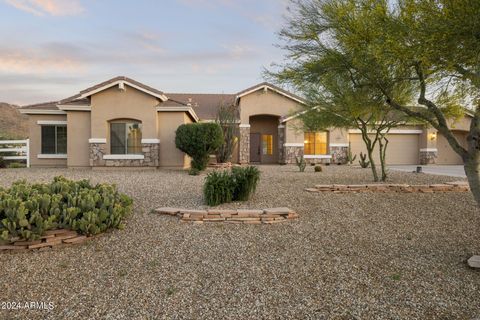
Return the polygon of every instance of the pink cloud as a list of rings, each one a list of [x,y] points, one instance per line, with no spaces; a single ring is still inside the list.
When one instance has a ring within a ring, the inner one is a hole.
[[[84,9],[78,0],[5,0],[6,3],[18,9],[38,16],[42,16],[46,14],[54,16],[62,16],[77,15],[83,12]]]

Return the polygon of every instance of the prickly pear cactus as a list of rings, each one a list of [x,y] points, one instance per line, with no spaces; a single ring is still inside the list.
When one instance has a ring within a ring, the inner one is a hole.
[[[132,210],[132,200],[127,196],[118,192],[115,185],[103,184],[92,186],[88,180],[72,181],[62,177],[55,177],[51,184],[30,184],[23,180],[13,183],[10,189],[0,189],[0,239],[7,241],[20,238],[30,240],[38,239],[48,230],[60,227],[74,230],[82,234],[89,235],[97,234],[112,228],[124,228],[122,221]]]

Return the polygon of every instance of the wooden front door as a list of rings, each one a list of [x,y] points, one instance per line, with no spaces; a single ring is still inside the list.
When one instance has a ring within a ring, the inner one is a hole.
[[[261,162],[261,134],[259,133],[251,133],[250,136],[250,162]]]

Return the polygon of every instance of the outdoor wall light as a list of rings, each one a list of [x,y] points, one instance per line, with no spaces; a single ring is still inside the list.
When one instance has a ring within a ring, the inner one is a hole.
[[[437,137],[437,133],[435,132],[433,132],[429,134],[429,138],[431,141],[435,141]]]

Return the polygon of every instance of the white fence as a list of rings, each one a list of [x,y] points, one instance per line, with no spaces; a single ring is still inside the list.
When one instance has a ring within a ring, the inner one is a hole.
[[[14,153],[17,155],[11,156],[3,156],[3,159],[8,160],[26,160],[26,166],[30,168],[29,147],[29,139],[25,140],[0,140],[0,157],[2,153]]]

